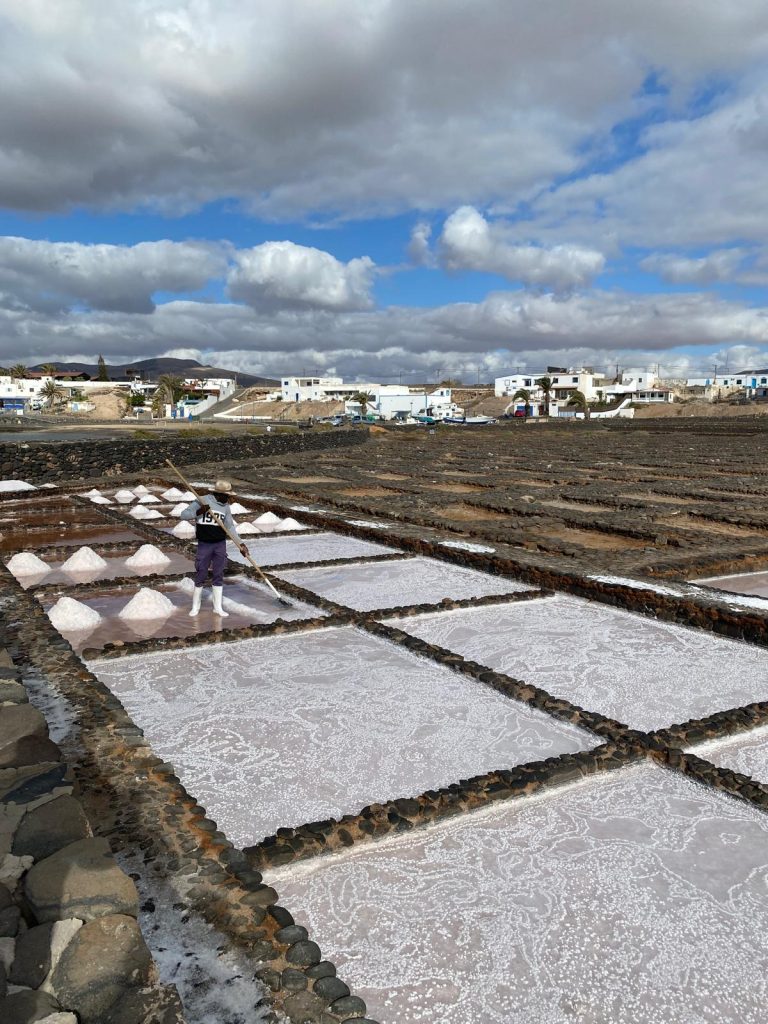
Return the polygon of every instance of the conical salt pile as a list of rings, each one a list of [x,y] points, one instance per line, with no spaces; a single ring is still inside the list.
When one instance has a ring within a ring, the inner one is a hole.
[[[112,500],[102,495],[95,495],[90,498],[91,502],[98,504],[112,504]]]
[[[142,496],[139,500],[139,504],[145,504],[159,503],[160,499],[152,494],[147,494]]]
[[[176,610],[174,605],[164,593],[147,588],[141,588],[137,593],[124,607],[119,613],[119,617],[123,619],[150,620],[165,619]]]
[[[135,495],[139,496],[144,495],[150,493],[149,489],[143,485],[139,485],[133,489]]]
[[[125,489],[121,489],[116,492],[114,496],[117,501],[121,503],[125,503],[132,502],[136,496],[131,490]]]
[[[22,552],[14,555],[6,564],[10,572],[16,577],[27,575],[39,575],[47,573],[51,571],[51,567],[36,555],[30,552]]]
[[[129,511],[129,515],[137,519],[143,519],[150,518],[152,514],[152,510],[149,509],[142,505],[136,505]]]
[[[72,632],[92,630],[101,622],[102,618],[98,611],[83,603],[66,596],[61,598],[48,610],[48,616],[55,628],[62,632]]]
[[[195,528],[191,522],[182,519],[171,531],[175,537],[183,539],[189,539],[195,536],[196,532]]]
[[[188,502],[180,502],[170,510],[169,515],[175,517],[179,517],[184,510],[188,507]]]
[[[161,567],[169,564],[171,560],[162,550],[151,544],[144,544],[131,556],[125,560],[125,565],[131,568],[142,568],[150,566],[156,566]]]
[[[176,487],[172,487],[162,493],[162,498],[168,501],[177,501],[183,497],[183,492]]]
[[[280,521],[279,517],[272,512],[268,511],[259,516],[256,520],[254,520],[255,525],[277,525]]]
[[[230,510],[233,515],[244,514],[248,514],[249,510],[247,509],[239,503],[236,502],[230,506]]]
[[[259,534],[263,531],[260,528],[251,523],[245,522],[247,523],[238,524],[237,531],[240,536]]]
[[[163,518],[163,514],[159,511],[155,509],[146,509],[145,514],[142,518],[142,520],[146,520],[159,519]]]
[[[293,518],[289,517],[281,521],[280,528],[283,531],[294,531],[299,530],[299,531],[307,529],[307,527],[301,524]]]
[[[84,493],[84,496],[89,497],[95,497],[101,495],[101,491],[96,488],[93,488],[89,491]]]
[[[180,500],[185,500],[183,501],[190,502],[195,500],[195,495],[189,491],[185,491],[181,496]]]
[[[106,561],[89,547],[83,546],[61,565],[61,570],[65,572],[78,572],[86,570],[103,570],[107,565]]]

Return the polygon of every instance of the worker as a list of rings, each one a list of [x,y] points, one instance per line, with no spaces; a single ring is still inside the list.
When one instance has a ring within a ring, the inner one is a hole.
[[[232,490],[232,484],[227,480],[221,479],[216,481],[212,493],[203,496],[201,502],[196,499],[180,514],[182,519],[196,522],[197,552],[195,562],[194,592],[190,616],[196,616],[200,610],[203,587],[211,569],[214,613],[225,618],[228,614],[222,608],[223,576],[227,561],[226,541],[228,536],[221,524],[235,537],[242,555],[247,556],[248,549],[239,537],[228,503]]]

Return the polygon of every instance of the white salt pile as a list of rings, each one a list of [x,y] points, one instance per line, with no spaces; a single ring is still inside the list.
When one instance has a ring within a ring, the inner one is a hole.
[[[103,619],[98,611],[83,603],[69,597],[62,597],[48,610],[48,616],[55,628],[62,632],[92,631]]]
[[[17,491],[36,490],[37,488],[25,481],[11,479],[9,480],[0,480],[0,491]]]
[[[6,563],[7,567],[14,576],[18,577],[22,575],[38,575],[50,572],[51,568],[47,563],[31,552],[22,552],[16,554]]]
[[[95,497],[101,495],[101,491],[96,488],[92,488],[89,492],[85,492],[84,496],[89,497]]]
[[[101,557],[88,546],[83,546],[61,565],[61,570],[65,572],[76,572],[86,570],[101,570],[107,567],[107,561]]]
[[[195,500],[195,495],[189,491],[185,491],[181,496],[181,500],[188,502]]]
[[[126,567],[135,568],[141,568],[149,566],[162,566],[168,564],[171,560],[162,550],[151,544],[144,544],[131,556],[125,560]]]
[[[154,495],[150,493],[143,496],[138,500],[140,504],[145,504],[159,503],[160,499]]]
[[[308,528],[291,517],[289,517],[281,521],[280,529],[284,531],[289,531],[304,530]]]
[[[150,493],[149,489],[143,485],[139,485],[134,488],[134,495],[139,496],[144,495]]]
[[[104,496],[100,495],[95,495],[90,498],[91,502],[98,504],[112,504],[112,501],[108,498]]]
[[[183,497],[183,493],[177,487],[172,487],[162,493],[162,496],[165,500],[170,501],[177,501]]]
[[[242,536],[262,533],[262,530],[258,527],[251,523],[245,522],[247,523],[238,524],[237,531],[238,529],[238,534]]]
[[[136,505],[129,511],[129,515],[137,519],[143,519],[151,517],[152,511],[144,506],[140,505]]]
[[[116,492],[114,496],[117,501],[124,503],[132,502],[136,496],[131,490],[125,489],[121,489]]]
[[[249,510],[247,509],[239,503],[236,502],[230,506],[230,510],[233,515],[244,514],[248,514]]]
[[[170,510],[169,514],[170,516],[179,517],[184,510],[188,507],[188,502],[180,502]]]
[[[280,518],[269,510],[261,515],[254,521],[255,525],[275,525],[280,522]]]
[[[174,605],[165,594],[146,588],[141,588],[137,593],[123,608],[119,613],[119,617],[123,619],[148,620],[165,619],[176,610]]]
[[[171,532],[176,538],[188,539],[194,537],[196,533],[195,528],[191,522],[182,519],[172,530]]]
[[[142,518],[142,520],[160,519],[164,518],[162,513],[160,511],[153,509],[146,509],[145,514]]]

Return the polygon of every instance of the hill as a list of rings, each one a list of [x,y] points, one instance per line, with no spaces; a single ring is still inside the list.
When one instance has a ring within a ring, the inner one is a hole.
[[[129,373],[139,373],[146,378],[153,379],[162,374],[172,374],[183,377],[202,376],[225,378],[236,378],[238,383],[243,386],[277,386],[277,380],[206,365],[194,360],[169,357],[157,357],[126,364],[115,364],[107,363],[107,371],[111,379],[122,379]],[[52,363],[60,371],[84,372],[95,378],[98,373],[98,363],[72,362],[59,362]],[[38,371],[43,363],[29,368]]]

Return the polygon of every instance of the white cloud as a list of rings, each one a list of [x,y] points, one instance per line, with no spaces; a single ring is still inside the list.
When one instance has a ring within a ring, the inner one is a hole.
[[[18,237],[0,237],[0,304],[46,310],[81,304],[96,309],[150,314],[154,309],[153,294],[158,291],[197,291],[212,277],[222,275],[226,263],[220,248],[208,243],[145,242],[130,246],[39,241]]]
[[[673,254],[656,253],[644,258],[640,264],[642,268],[658,274],[666,281],[677,284],[686,283],[705,284],[732,281],[744,258],[744,252],[740,249],[715,250],[704,257],[694,258]]]
[[[419,222],[413,227],[408,247],[408,256],[413,265],[428,267],[434,265],[434,256],[430,247],[430,240],[432,232],[431,226],[425,222]]]
[[[315,248],[297,245],[289,241],[264,243],[249,250],[241,250],[235,254],[234,264],[228,276],[229,292],[232,298],[246,302],[255,309],[294,308],[311,308],[340,311],[370,308],[372,304],[370,293],[374,268],[373,262],[366,256],[342,263],[329,253]]]
[[[519,281],[526,285],[564,292],[589,284],[604,268],[605,258],[602,253],[575,245],[560,245],[544,248],[539,246],[510,244],[503,226],[489,222],[472,206],[463,206],[448,217],[439,240],[439,252],[442,263],[450,270],[476,270],[499,274],[513,281]]]

